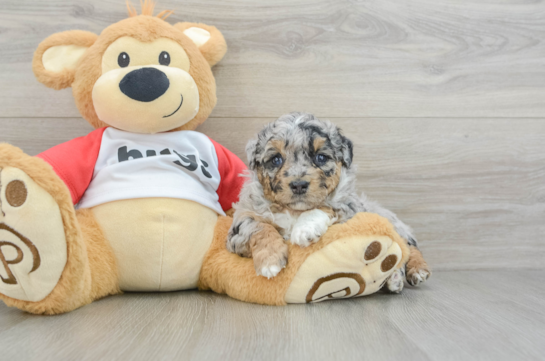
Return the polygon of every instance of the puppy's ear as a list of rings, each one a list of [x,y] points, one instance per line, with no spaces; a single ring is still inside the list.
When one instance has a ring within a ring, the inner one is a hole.
[[[213,66],[221,60],[227,51],[227,44],[221,32],[215,27],[200,23],[181,22],[174,25],[178,30],[180,30],[194,42],[211,67]]]
[[[341,144],[342,154],[342,162],[343,164],[346,168],[350,168],[353,158],[353,145],[352,141],[344,136],[341,135],[342,145]]]
[[[40,43],[34,55],[33,64],[33,70],[37,80],[48,87],[53,88],[57,90],[69,87],[73,83],[75,76],[75,70],[78,63],[88,48],[93,45],[97,38],[96,34],[90,32],[78,30],[73,30],[54,34],[50,36]]]
[[[255,170],[257,161],[257,146],[258,140],[256,139],[252,139],[247,143],[246,150],[249,167],[250,170]]]

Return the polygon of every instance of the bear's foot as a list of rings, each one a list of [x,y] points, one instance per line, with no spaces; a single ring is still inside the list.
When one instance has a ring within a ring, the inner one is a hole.
[[[89,210],[75,212],[68,188],[47,163],[41,159],[24,154],[20,149],[6,144],[0,144],[0,299],[8,305],[36,314],[56,314],[70,311],[105,295],[120,292],[116,283],[115,262],[109,246],[102,238],[102,233]],[[100,255],[90,262],[87,251]],[[100,277],[92,278],[92,268],[100,272]]]
[[[287,303],[309,303],[341,298],[347,298],[363,296],[378,292],[390,279],[391,292],[400,292],[403,287],[403,278],[398,273],[403,260],[403,253],[401,247],[390,236],[378,234],[374,235],[354,235],[340,238],[311,254],[306,259],[297,272],[284,298]]]
[[[288,261],[285,268],[271,279],[256,275],[253,259],[240,257],[227,251],[225,242],[232,219],[227,217],[219,217],[212,245],[204,260],[199,282],[199,288],[227,294],[232,297],[243,301],[271,305],[284,305],[288,303],[308,303],[340,298],[365,296],[376,292],[386,285],[386,281],[407,262],[409,255],[408,245],[395,231],[387,219],[375,214],[359,213],[345,223],[331,226],[318,242],[306,247],[288,244]],[[396,273],[396,277],[392,278],[392,287],[395,282],[399,291],[404,279]]]
[[[13,167],[6,167],[0,170],[0,293],[10,298],[23,301],[37,302],[42,300],[49,295],[58,283],[67,261],[67,249],[63,223],[59,207],[52,196],[21,170]]]

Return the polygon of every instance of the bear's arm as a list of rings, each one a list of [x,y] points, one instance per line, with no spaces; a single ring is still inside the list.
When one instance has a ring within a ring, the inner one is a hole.
[[[214,146],[218,160],[218,166],[221,179],[217,192],[219,198],[219,202],[223,210],[227,211],[232,208],[232,204],[238,202],[240,192],[246,178],[240,176],[247,168],[243,161],[230,151],[218,143],[211,139],[210,140]]]
[[[37,156],[51,165],[56,173],[68,187],[72,198],[73,204],[77,204],[83,195],[92,179],[102,140],[103,134],[106,128],[99,128],[83,137],[79,137],[51,148],[37,155]]]

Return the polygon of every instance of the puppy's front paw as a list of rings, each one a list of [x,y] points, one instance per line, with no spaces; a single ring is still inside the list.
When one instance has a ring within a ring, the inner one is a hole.
[[[332,221],[330,217],[323,211],[317,209],[305,212],[301,214],[294,227],[291,233],[291,243],[304,247],[308,246],[312,243],[317,242],[327,230]]]
[[[407,270],[407,281],[410,285],[414,286],[418,286],[426,281],[431,275],[431,271],[426,268],[413,268]]]
[[[227,250],[232,253],[234,253],[242,257],[251,257],[251,250],[248,242],[245,236],[237,234],[238,235],[233,235],[229,234],[226,244]]]
[[[291,234],[291,240],[290,238],[291,243],[298,245],[302,247],[306,247],[313,243],[318,241],[322,235],[321,230],[316,227],[312,227],[312,225],[302,225],[300,226],[296,224]]]
[[[282,269],[286,267],[288,256],[288,249],[287,245],[283,244],[279,247],[271,247],[263,249],[253,254],[254,265],[257,275],[265,277],[269,279],[278,275]]]
[[[273,265],[269,266],[266,266],[262,268],[258,271],[257,272],[258,275],[266,277],[268,279],[275,277],[281,270],[281,267],[277,265]]]
[[[237,219],[234,220],[228,234],[226,245],[228,251],[236,254],[242,257],[251,257],[251,249],[249,243],[251,236],[255,233],[256,229],[256,222],[250,218],[246,218],[241,220]]]

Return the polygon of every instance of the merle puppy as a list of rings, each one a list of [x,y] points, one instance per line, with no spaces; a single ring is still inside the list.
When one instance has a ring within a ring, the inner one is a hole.
[[[303,247],[319,240],[331,224],[346,222],[358,212],[371,212],[386,217],[392,223],[399,235],[407,241],[410,249],[410,257],[405,270],[401,269],[392,275],[385,286],[391,292],[402,291],[405,272],[408,283],[415,286],[426,280],[431,274],[409,226],[400,221],[394,213],[367,199],[365,195],[358,196],[356,192],[356,173],[352,164],[353,152],[352,142],[344,136],[339,128],[330,122],[317,119],[312,114],[290,113],[265,126],[256,139],[250,141],[246,148],[249,164],[248,178],[240,194],[240,200],[235,206],[234,220],[228,236],[227,247],[229,251],[247,257],[253,257],[256,273],[269,278],[276,276],[287,263],[287,246],[284,239]]]

